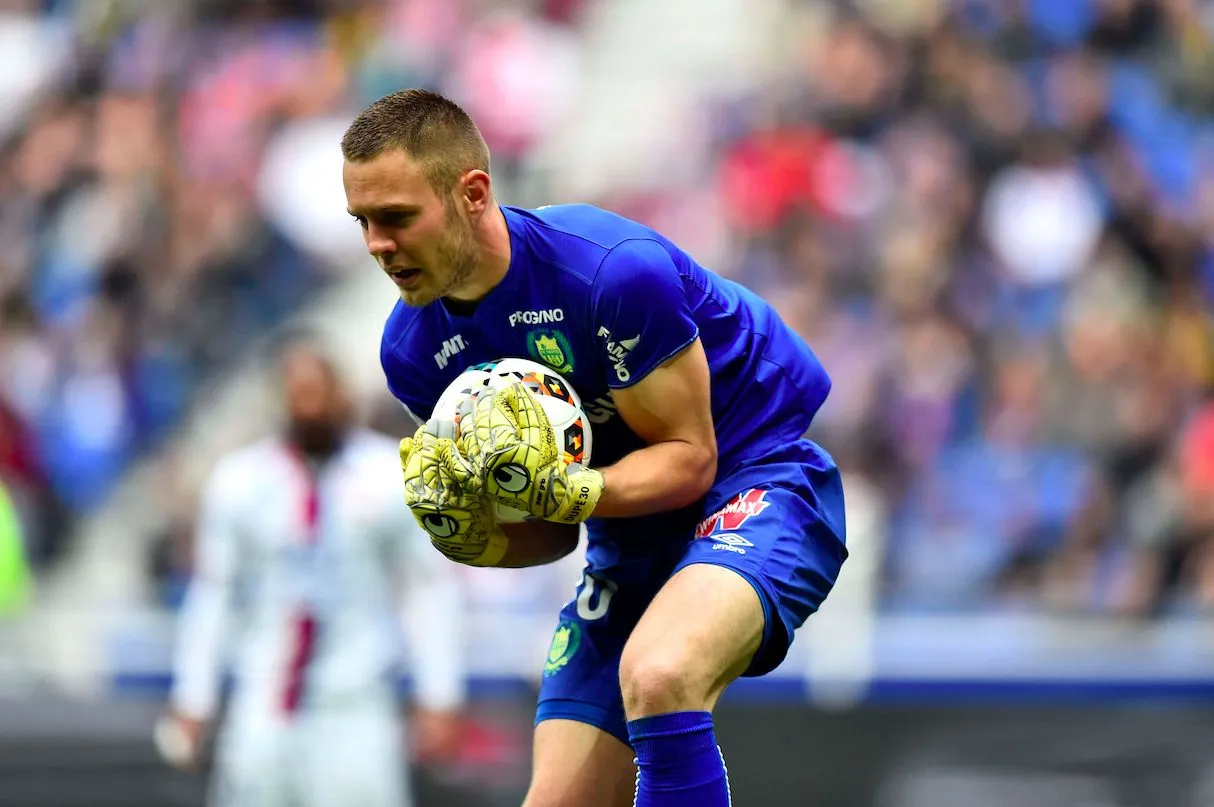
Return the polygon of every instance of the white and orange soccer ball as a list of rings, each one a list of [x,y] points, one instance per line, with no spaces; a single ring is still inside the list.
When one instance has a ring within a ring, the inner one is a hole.
[[[563,447],[566,462],[588,465],[591,457],[592,436],[590,423],[583,410],[580,398],[572,387],[560,374],[542,364],[523,358],[506,358],[475,365],[457,376],[441,394],[432,415],[458,425],[461,406],[466,400],[520,381],[536,394],[556,434],[558,444]],[[530,517],[524,512],[499,504],[496,508],[497,519],[503,523],[519,523]]]

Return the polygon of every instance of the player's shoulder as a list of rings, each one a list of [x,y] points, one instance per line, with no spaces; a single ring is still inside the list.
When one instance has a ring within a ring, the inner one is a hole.
[[[507,216],[516,215],[539,231],[548,233],[549,237],[575,239],[607,251],[630,239],[651,237],[657,234],[652,229],[638,222],[597,206],[579,203],[575,204],[548,205],[532,209],[504,207]]]
[[[536,209],[504,208],[508,219],[525,231],[527,242],[533,254],[554,264],[592,284],[598,280],[609,255],[625,261],[672,257],[679,249],[661,234],[644,224],[596,206],[587,204],[547,205]]]

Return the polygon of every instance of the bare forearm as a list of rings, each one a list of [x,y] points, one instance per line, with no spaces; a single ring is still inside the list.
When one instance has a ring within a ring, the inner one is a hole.
[[[716,451],[684,442],[662,442],[632,452],[613,465],[602,469],[605,483],[604,490],[593,513],[595,517],[617,518],[643,516],[684,507],[700,499],[711,487],[716,470]]]

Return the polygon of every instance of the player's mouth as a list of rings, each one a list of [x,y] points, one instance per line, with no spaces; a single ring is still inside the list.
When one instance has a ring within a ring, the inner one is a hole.
[[[395,284],[403,288],[411,285],[421,276],[421,270],[417,268],[401,268],[387,270],[389,275]]]

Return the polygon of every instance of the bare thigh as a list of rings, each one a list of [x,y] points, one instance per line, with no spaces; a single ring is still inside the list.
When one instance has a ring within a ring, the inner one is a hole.
[[[662,587],[632,633],[621,657],[620,678],[628,720],[661,713],[689,710],[712,710],[725,688],[746,670],[761,644],[766,620],[759,596],[747,580],[730,568],[708,564],[695,564],[681,569]]]
[[[636,776],[633,750],[615,737],[589,724],[563,719],[551,719],[540,722],[535,728],[533,769],[531,785],[523,807],[629,807],[633,800]]]

